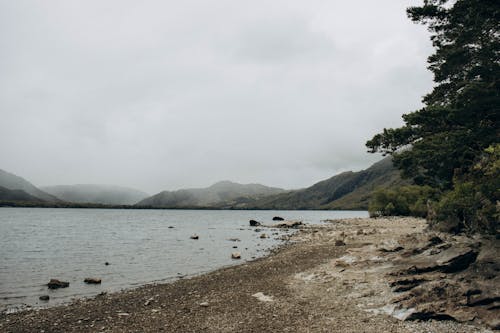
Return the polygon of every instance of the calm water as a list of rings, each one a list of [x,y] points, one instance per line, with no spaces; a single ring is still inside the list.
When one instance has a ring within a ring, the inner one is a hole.
[[[347,217],[368,217],[367,212],[340,211],[236,211],[150,210],[71,209],[13,208],[0,208],[0,310],[17,308],[25,304],[33,306],[52,305],[68,301],[73,297],[92,296],[104,291],[109,292],[155,282],[172,280],[183,276],[197,274],[265,255],[269,249],[279,244],[278,235],[265,239],[260,239],[259,234],[247,225],[250,218],[268,223],[277,215],[290,219],[299,219],[307,223],[318,223],[322,220]],[[46,284],[51,277],[70,282],[70,287],[57,290],[48,290]],[[103,281],[101,285],[87,285],[82,282],[87,277],[100,277]],[[240,251],[243,259],[235,262],[229,257],[232,251]],[[49,303],[37,300],[40,295],[51,295]],[[199,240],[190,240],[191,234],[199,234]],[[228,241],[229,238],[239,238],[239,242]],[[262,230],[269,235],[278,231]],[[287,231],[279,231],[281,235]]]

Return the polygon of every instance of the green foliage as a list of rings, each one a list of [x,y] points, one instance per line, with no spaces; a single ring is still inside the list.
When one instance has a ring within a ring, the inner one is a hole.
[[[366,143],[371,153],[380,152],[394,155],[394,164],[402,170],[403,177],[412,178],[417,185],[429,185],[443,192],[442,197],[429,214],[434,226],[454,231],[482,231],[493,232],[497,229],[499,176],[498,147],[500,134],[498,120],[500,112],[500,23],[500,2],[496,0],[424,0],[422,6],[410,7],[407,12],[410,19],[428,26],[435,51],[428,59],[429,68],[434,74],[435,88],[423,98],[424,108],[403,116],[405,126],[394,129],[385,129]],[[397,213],[406,213],[404,202],[396,198],[390,198]],[[386,212],[379,205],[374,208]]]
[[[408,185],[392,189],[380,189],[375,191],[369,203],[369,212],[371,217],[380,216],[389,216],[393,215],[404,216],[408,216],[427,217],[427,202],[430,200],[435,200],[438,196],[439,192],[435,189],[429,186]]]
[[[498,222],[500,218],[500,144],[497,144],[485,150],[478,163],[475,164],[470,174],[456,179],[452,190],[443,195],[436,207],[436,216],[431,222],[438,228],[455,232],[463,231],[468,232],[478,232],[496,233],[498,228]]]
[[[425,106],[421,109],[403,116],[405,123],[404,127],[393,129],[385,129],[366,143],[371,152],[381,152],[385,154],[394,154],[394,163],[403,170],[403,176],[413,178],[416,184],[427,184],[445,190],[452,189],[454,176],[469,173],[477,158],[485,148],[498,141],[499,133],[498,119],[500,100],[499,94],[500,88],[499,74],[500,70],[499,56],[500,34],[499,28],[500,10],[500,2],[495,0],[425,0],[422,6],[409,8],[407,12],[412,21],[428,25],[436,52],[428,58],[429,68],[434,74],[434,80],[437,84],[431,93],[425,96],[423,101]]]

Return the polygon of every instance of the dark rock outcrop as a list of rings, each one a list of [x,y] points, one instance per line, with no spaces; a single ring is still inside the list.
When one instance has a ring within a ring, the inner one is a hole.
[[[261,226],[261,223],[255,220],[250,220],[249,222],[250,226]]]

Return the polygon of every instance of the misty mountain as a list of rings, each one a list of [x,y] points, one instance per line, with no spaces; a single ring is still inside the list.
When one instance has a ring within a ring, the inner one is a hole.
[[[284,189],[275,188],[257,184],[240,184],[228,181],[221,181],[209,187],[205,188],[183,189],[175,191],[164,191],[143,200],[137,203],[138,206],[147,206],[171,208],[192,207],[217,207],[222,204],[229,205],[250,200],[254,200],[259,198],[284,192]]]
[[[45,201],[29,194],[22,190],[13,190],[0,186],[0,201],[15,202],[43,202]]]
[[[388,187],[397,186],[408,183],[408,181],[401,179],[399,172],[393,165],[391,157],[387,157],[368,168],[368,169],[357,172],[350,171],[341,173],[326,180],[317,183],[307,188],[288,192],[266,197],[241,205],[236,208],[255,209],[325,209],[367,209],[369,200],[373,190],[380,187],[384,188]]]
[[[50,202],[55,202],[60,201],[58,198],[41,190],[23,178],[20,177],[0,169],[0,186],[5,188],[9,190],[21,190],[30,195],[39,199]]]
[[[41,187],[43,190],[67,202],[82,203],[104,204],[111,205],[132,205],[149,196],[147,193],[135,189],[117,186],[107,185],[83,184],[77,184],[75,185],[62,185]]]

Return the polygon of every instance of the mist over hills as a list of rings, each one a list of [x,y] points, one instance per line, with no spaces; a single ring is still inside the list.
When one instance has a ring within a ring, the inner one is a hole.
[[[0,186],[0,200],[2,201],[13,202],[45,202],[45,201],[41,199],[31,195],[22,190],[15,189],[15,190],[4,188],[6,187]]]
[[[62,200],[67,202],[82,203],[88,203],[112,205],[132,205],[149,196],[148,194],[139,190],[125,187],[110,185],[84,184],[76,184],[74,185],[61,185],[40,187],[42,190],[53,195]]]
[[[228,204],[234,203],[242,201],[253,200],[263,197],[284,192],[284,189],[269,187],[259,184],[241,184],[228,181],[222,181],[205,188],[182,189],[175,191],[164,191],[138,202],[136,206],[147,206],[169,208],[194,207],[218,207],[221,203]]]
[[[47,186],[40,189],[19,176],[0,170],[0,201],[29,206],[40,204],[44,206],[65,207],[166,208],[190,208],[235,209],[274,209],[279,210],[322,209],[335,209],[342,210],[367,209],[370,198],[375,189],[404,185],[410,182],[401,178],[399,170],[394,167],[391,158],[387,157],[364,170],[356,172],[350,171],[344,172],[317,183],[307,188],[296,190],[288,190],[257,184],[240,184],[229,181],[222,181],[205,188],[182,189],[174,191],[163,191],[150,197],[144,192],[134,189],[119,186],[105,185],[92,185],[88,184]]]
[[[60,201],[58,198],[52,195],[41,190],[28,181],[23,178],[8,172],[0,169],[0,186],[6,189],[11,190],[21,190],[30,195],[38,199],[45,201],[51,202],[55,202]],[[7,195],[7,192],[4,193]]]
[[[367,209],[369,200],[373,191],[377,188],[384,188],[401,185],[410,183],[408,181],[401,178],[399,170],[394,167],[392,161],[392,157],[387,157],[367,168],[359,172],[347,171],[315,184],[310,187],[263,198],[240,206],[239,208],[252,209],[277,209],[281,210],[308,209]]]

